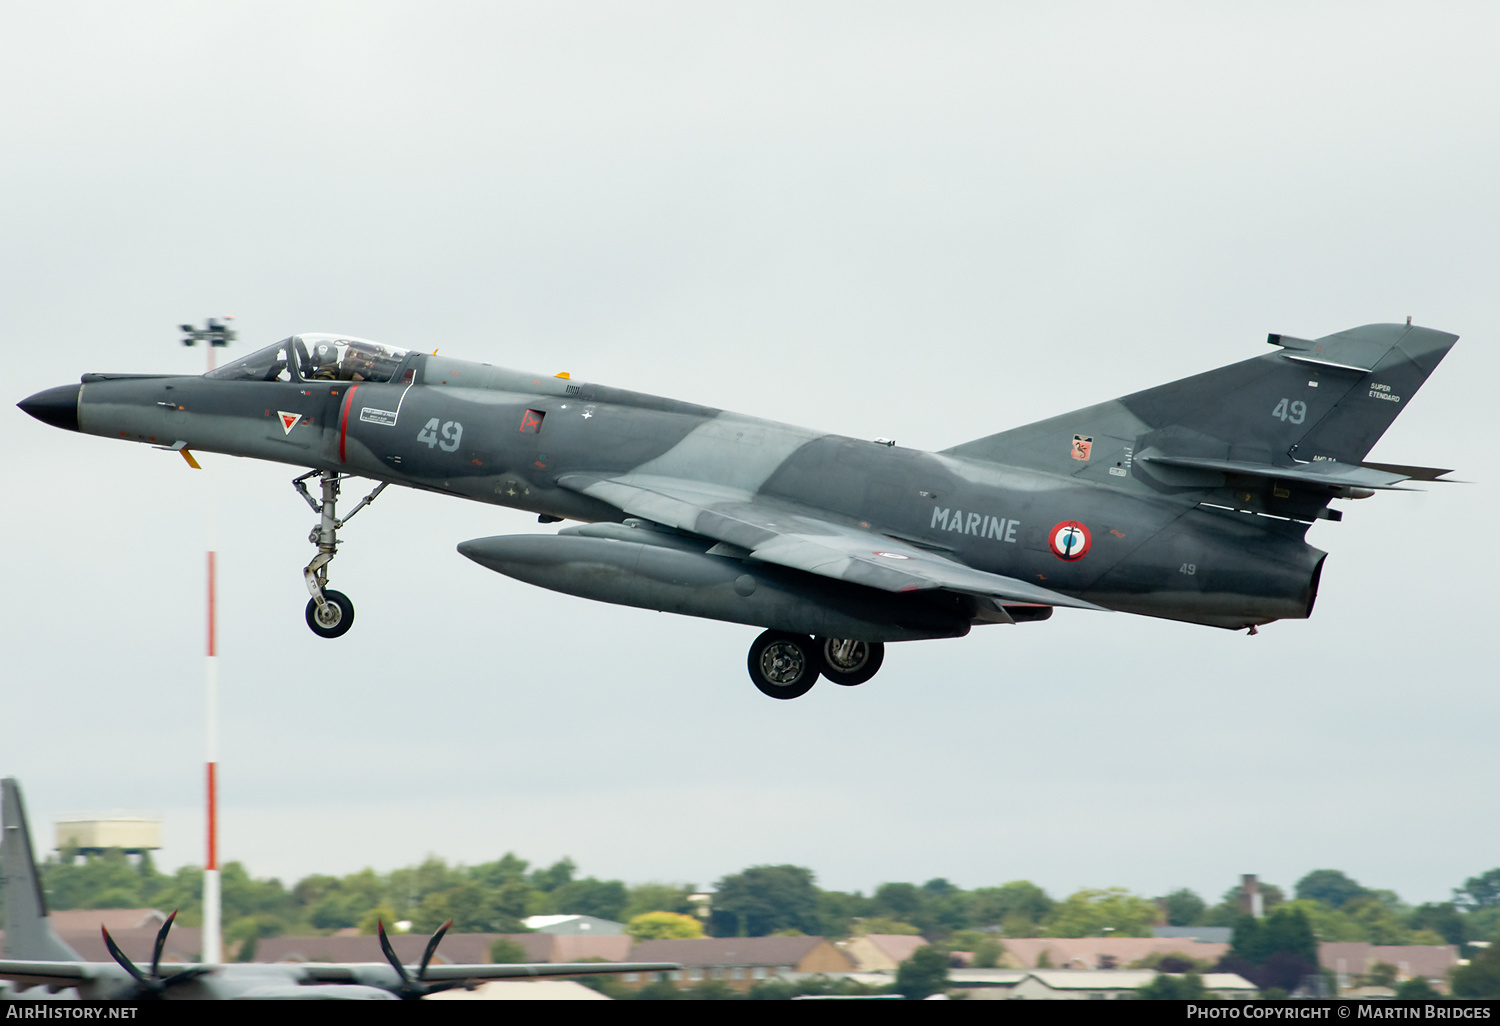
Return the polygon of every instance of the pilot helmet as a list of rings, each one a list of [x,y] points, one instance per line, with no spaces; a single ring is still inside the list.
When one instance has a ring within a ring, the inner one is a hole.
[[[332,343],[320,342],[314,345],[313,354],[313,363],[319,367],[332,367],[338,363],[338,354],[337,349]]]

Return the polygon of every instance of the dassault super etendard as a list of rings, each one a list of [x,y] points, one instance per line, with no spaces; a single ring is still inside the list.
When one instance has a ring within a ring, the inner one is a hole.
[[[409,351],[333,334],[295,335],[204,376],[95,374],[24,399],[21,409],[54,426],[179,450],[191,464],[194,448],[311,468],[293,483],[321,519],[310,537],[318,552],[305,569],[308,626],[330,639],[348,631],[355,613],[347,596],[326,587],[341,525],[390,483],[533,511],[541,522],[581,521],[552,535],[513,535],[466,540],[458,551],[487,568],[542,587],[596,600],[765,627],[748,654],[751,679],[775,698],[797,698],[821,676],[842,686],[863,683],[880,668],[885,642],[965,636],[974,625],[1042,621],[1058,606],[1122,611],[1234,629],[1311,615],[1325,554],[1303,540],[1314,519],[1341,519],[1329,500],[1362,498],[1411,480],[1438,480],[1445,470],[1363,463],[1369,451],[1456,341],[1456,335],[1409,325],[1376,323],[1312,340],[1271,334],[1274,352],[934,453],[831,435],[626,390]],[[342,519],[337,516],[340,483],[350,476],[371,479],[376,489]]]

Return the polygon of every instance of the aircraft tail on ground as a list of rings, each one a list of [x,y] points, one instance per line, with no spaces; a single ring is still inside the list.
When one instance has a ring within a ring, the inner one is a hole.
[[[1127,473],[1133,460],[1153,458],[1226,461],[1244,467],[1276,468],[1331,461],[1357,467],[1456,341],[1457,335],[1409,325],[1374,323],[1309,341],[1276,334],[1267,339],[1278,351],[950,448],[948,455],[1062,473],[1079,473],[1092,461],[1106,459]],[[1406,473],[1404,477],[1436,477],[1434,473]],[[1420,471],[1424,468],[1382,468],[1378,470]]]
[[[4,953],[8,958],[48,961],[82,961],[78,953],[58,937],[51,927],[45,898],[36,866],[19,785],[14,779],[7,778],[0,781],[0,815],[3,820],[3,840],[0,844],[0,866],[3,870],[4,890]]]

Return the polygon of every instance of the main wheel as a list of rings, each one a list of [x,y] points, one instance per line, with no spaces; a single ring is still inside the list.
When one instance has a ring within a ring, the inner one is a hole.
[[[846,639],[819,638],[814,640],[823,663],[822,675],[834,683],[843,686],[855,686],[870,680],[882,666],[884,643],[869,643]]]
[[[350,599],[343,593],[325,588],[324,595],[326,602],[324,609],[320,610],[315,599],[310,599],[306,608],[306,621],[311,630],[320,637],[329,638],[340,637],[351,628],[354,617],[354,608]]]
[[[749,673],[753,683],[764,694],[777,699],[793,699],[803,695],[815,685],[822,668],[817,646],[808,636],[776,631],[766,631],[756,639],[750,648],[748,660]]]

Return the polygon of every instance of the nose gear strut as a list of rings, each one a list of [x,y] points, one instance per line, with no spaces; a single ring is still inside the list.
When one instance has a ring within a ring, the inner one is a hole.
[[[314,470],[295,478],[292,483],[295,489],[321,519],[309,535],[309,542],[317,547],[317,553],[303,571],[304,579],[311,597],[306,610],[307,624],[320,637],[334,638],[346,633],[352,625],[354,614],[352,602],[340,592],[328,588],[328,567],[337,551],[337,531],[359,511],[374,500],[388,485],[384,482],[380,483],[341,520],[335,515],[341,479],[353,476],[335,472]],[[322,501],[314,500],[304,482],[315,476],[321,477]]]

